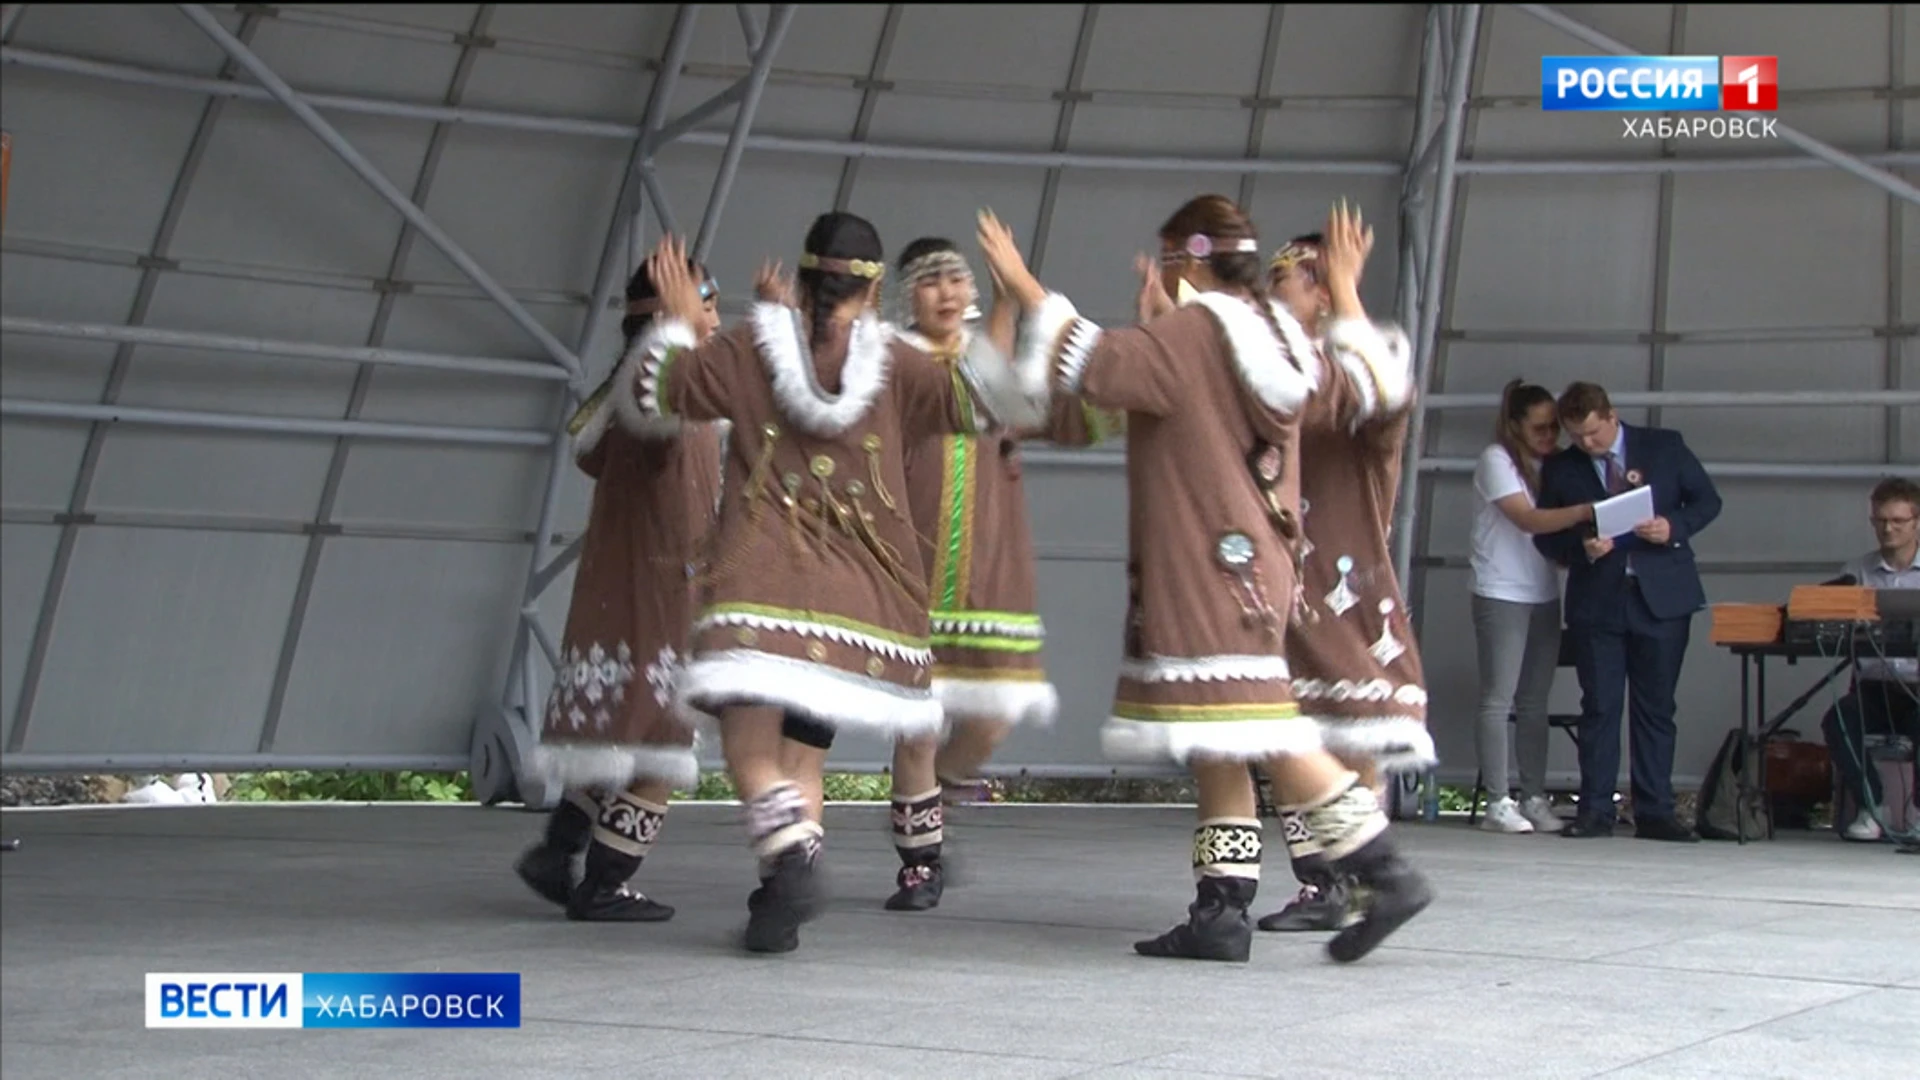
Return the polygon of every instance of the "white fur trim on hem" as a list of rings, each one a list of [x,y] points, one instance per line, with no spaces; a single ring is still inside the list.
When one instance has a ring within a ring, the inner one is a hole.
[[[1157,722],[1110,717],[1100,731],[1105,756],[1118,761],[1187,763],[1193,755],[1251,761],[1277,754],[1306,754],[1322,749],[1320,727],[1309,717],[1254,720]]]
[[[1328,751],[1345,756],[1371,758],[1382,771],[1392,772],[1424,770],[1437,764],[1437,752],[1425,722],[1410,716],[1351,719],[1317,716],[1312,718],[1319,726],[1321,740]]]
[[[1266,406],[1287,415],[1298,414],[1315,387],[1307,372],[1313,364],[1311,341],[1294,318],[1276,303],[1267,305],[1282,333],[1277,338],[1273,329],[1251,303],[1228,294],[1211,292],[1198,294],[1189,301],[1207,309],[1221,325],[1244,384]]]
[[[774,396],[785,416],[804,432],[824,438],[840,435],[864,417],[888,381],[891,361],[888,332],[872,316],[863,316],[854,322],[839,395],[828,395],[819,385],[802,330],[799,311],[777,304],[759,302],[749,310],[755,341],[769,375]]]
[[[702,728],[712,728],[713,719],[729,705],[769,706],[800,713],[842,730],[865,731],[887,736],[912,737],[939,733],[944,711],[932,694],[840,671],[828,666],[746,649],[700,655],[682,671],[676,684],[679,703],[704,714]]]
[[[1124,660],[1119,677],[1142,683],[1290,680],[1291,676],[1289,663],[1284,657],[1264,656],[1217,655],[1191,658],[1175,657],[1154,657]]]
[[[1359,420],[1392,415],[1405,409],[1412,400],[1414,378],[1410,343],[1399,327],[1388,324],[1377,324],[1358,318],[1335,320],[1326,336],[1328,349],[1359,389],[1363,404]]]
[[[986,720],[1018,725],[1050,726],[1057,716],[1059,700],[1056,688],[1050,682],[1031,680],[987,680],[934,678],[931,690],[942,705],[948,721]]]
[[[654,780],[668,783],[681,790],[689,790],[699,782],[699,771],[696,753],[692,748],[662,747],[593,743],[541,743],[534,747],[527,766],[529,774],[539,778],[549,791],[597,788],[613,791],[624,790],[637,780]]]

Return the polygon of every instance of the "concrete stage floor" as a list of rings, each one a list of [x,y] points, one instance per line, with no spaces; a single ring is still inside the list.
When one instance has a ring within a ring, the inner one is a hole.
[[[1920,1053],[1920,857],[1803,833],[1745,846],[1489,836],[1453,820],[1401,829],[1441,893],[1432,909],[1362,964],[1344,968],[1324,959],[1321,936],[1261,934],[1248,966],[1138,959],[1129,943],[1171,925],[1191,896],[1186,867],[1192,812],[1177,808],[973,806],[951,812],[971,878],[930,915],[883,912],[894,868],[883,807],[834,806],[827,817],[835,902],[788,957],[748,957],[734,948],[753,874],[734,806],[677,807],[638,885],[680,912],[666,925],[573,925],[521,887],[508,864],[540,827],[534,814],[468,806],[225,806],[6,811],[0,829],[24,846],[0,857],[0,1072],[9,1080],[48,1078],[573,1078],[594,1075],[708,1080],[1279,1077],[1780,1078],[1913,1076]],[[503,1031],[145,1031],[145,971],[414,971],[523,972],[523,1028]],[[1280,863],[1255,913],[1274,910],[1292,889]]]

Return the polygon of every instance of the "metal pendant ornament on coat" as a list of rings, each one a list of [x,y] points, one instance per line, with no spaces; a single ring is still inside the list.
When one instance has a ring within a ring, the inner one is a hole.
[[[1395,602],[1390,599],[1383,599],[1378,606],[1383,621],[1381,635],[1370,647],[1370,654],[1383,666],[1390,663],[1406,652],[1406,646],[1394,637],[1391,627],[1391,617],[1396,607]]]
[[[1350,585],[1350,576],[1354,569],[1354,560],[1349,556],[1342,555],[1335,564],[1340,576],[1336,586],[1322,599],[1326,606],[1336,617],[1340,617],[1360,603],[1360,598]]]
[[[1230,531],[1221,535],[1216,546],[1216,559],[1222,570],[1235,580],[1244,596],[1239,598],[1244,618],[1248,626],[1260,625],[1278,637],[1280,620],[1266,598],[1256,562],[1256,548],[1251,537],[1239,531]]]

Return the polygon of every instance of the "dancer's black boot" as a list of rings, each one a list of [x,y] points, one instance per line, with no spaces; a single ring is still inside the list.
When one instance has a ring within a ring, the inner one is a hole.
[[[1190,905],[1188,920],[1154,939],[1135,942],[1135,951],[1144,956],[1242,962],[1249,960],[1253,930],[1248,909],[1257,892],[1261,849],[1261,825],[1254,819],[1221,818],[1204,821],[1196,831],[1193,858],[1196,881],[1196,900]]]
[[[538,895],[557,905],[566,906],[575,887],[573,860],[587,849],[599,806],[587,792],[568,791],[548,816],[542,841],[523,852],[513,867],[521,880]]]
[[[747,803],[748,826],[756,854],[761,859],[763,884],[749,900],[749,919],[743,941],[748,952],[785,953],[798,948],[798,927],[817,916],[819,904],[817,869],[823,831],[819,825],[807,819],[805,801],[796,785],[782,782]]]
[[[670,920],[675,910],[629,889],[627,883],[640,867],[658,836],[667,808],[623,792],[610,797],[601,807],[586,857],[584,877],[568,899],[567,917],[577,921],[616,922],[652,922]]]
[[[1351,880],[1360,894],[1360,920],[1340,931],[1328,945],[1328,954],[1337,962],[1350,963],[1365,957],[1400,927],[1424,910],[1433,901],[1433,890],[1427,880],[1402,857],[1389,834],[1389,823],[1372,791],[1356,783],[1324,804],[1306,810],[1307,825],[1321,842],[1335,874]]]
[[[895,796],[891,801],[892,834],[902,865],[896,879],[897,891],[885,901],[885,909],[893,911],[926,911],[939,905],[945,884],[945,870],[941,858],[944,838],[944,813],[941,788],[936,787],[930,793],[909,798]]]
[[[1333,872],[1302,814],[1288,811],[1280,814],[1293,874],[1302,886],[1297,895],[1280,910],[1261,918],[1257,925],[1261,931],[1294,932],[1337,931],[1358,921],[1355,899],[1347,882]]]

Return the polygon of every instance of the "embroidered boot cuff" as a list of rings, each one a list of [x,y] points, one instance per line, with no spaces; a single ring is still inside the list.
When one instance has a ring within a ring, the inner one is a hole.
[[[1262,848],[1262,826],[1260,820],[1244,818],[1212,818],[1203,820],[1195,830],[1192,863],[1196,882],[1205,878],[1238,878],[1255,880],[1259,879]]]
[[[1307,813],[1308,826],[1322,844],[1325,857],[1336,862],[1357,851],[1387,830],[1389,822],[1372,790],[1356,783],[1334,800]]]
[[[599,809],[593,835],[594,841],[627,856],[643,858],[649,853],[663,824],[667,808],[636,797],[626,792],[619,792],[608,798]]]
[[[926,793],[909,797],[895,796],[891,801],[891,817],[894,845],[903,851],[937,845],[943,842],[944,811],[941,788],[937,786]]]

